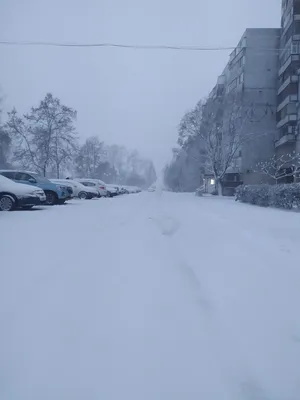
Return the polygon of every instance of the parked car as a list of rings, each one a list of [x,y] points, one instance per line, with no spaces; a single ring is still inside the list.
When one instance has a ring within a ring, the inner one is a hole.
[[[115,185],[106,184],[107,196],[108,197],[114,197],[119,195],[120,193],[121,195],[119,187]]]
[[[130,194],[137,193],[141,192],[141,189],[137,187],[129,186],[125,186],[125,188],[129,193]]]
[[[19,184],[1,175],[0,176],[0,211],[11,211],[17,208],[29,209],[34,206],[43,204],[46,200],[45,194],[43,190],[34,188],[30,185],[23,184]]]
[[[78,198],[81,199],[91,199],[99,196],[99,192],[93,187],[84,186],[84,185],[77,181],[69,179],[51,179],[52,182],[58,184],[62,184],[71,185],[73,190],[73,196]]]
[[[35,186],[41,188],[45,192],[47,205],[62,204],[67,200],[70,199],[70,188],[68,189],[65,185],[55,184],[48,179],[34,172],[25,171],[19,170],[0,170],[0,174],[16,182]]]
[[[119,194],[123,195],[125,194],[129,194],[129,192],[124,186],[118,185],[119,193]]]
[[[97,179],[83,178],[79,178],[74,180],[77,181],[83,184],[84,186],[96,188],[96,189],[99,193],[99,197],[106,197],[107,195],[106,184],[102,181]]]
[[[125,187],[121,186],[120,189],[121,194],[129,194],[129,192]]]

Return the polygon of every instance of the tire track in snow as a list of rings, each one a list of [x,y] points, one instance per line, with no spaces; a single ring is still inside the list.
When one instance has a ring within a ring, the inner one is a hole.
[[[231,393],[232,399],[245,400],[267,400],[272,399],[267,394],[258,379],[252,374],[251,369],[243,356],[243,352],[239,352],[235,335],[232,335],[231,329],[224,320],[220,316],[220,312],[203,286],[202,281],[199,277],[184,255],[184,253],[181,249],[181,245],[176,238],[176,233],[181,229],[181,224],[177,219],[164,212],[162,203],[159,199],[155,216],[149,217],[150,221],[154,222],[160,233],[164,238],[164,244],[169,255],[172,254],[173,268],[179,273],[182,285],[183,283],[195,302],[199,306],[199,316],[206,325],[206,329],[210,331],[212,347],[213,357],[219,358],[222,370],[221,375],[227,376],[227,386]],[[232,355],[235,351],[239,354],[237,357]],[[224,348],[230,350],[223,352]],[[231,358],[235,358],[234,364]],[[229,375],[227,369],[231,370]]]

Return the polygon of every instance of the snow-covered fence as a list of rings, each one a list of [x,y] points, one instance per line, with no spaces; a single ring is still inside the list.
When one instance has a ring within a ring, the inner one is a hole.
[[[258,185],[242,185],[237,188],[236,193],[236,200],[246,203],[267,207],[271,206],[272,207],[287,209],[297,208],[300,209],[300,183],[293,183],[295,184],[271,185],[264,184]]]

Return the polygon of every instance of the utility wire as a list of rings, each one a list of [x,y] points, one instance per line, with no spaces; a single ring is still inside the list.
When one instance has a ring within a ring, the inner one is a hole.
[[[168,45],[136,45],[116,43],[74,43],[52,42],[25,41],[24,41],[0,41],[0,45],[15,46],[31,46],[54,47],[93,47],[106,48],[104,47],[117,48],[131,49],[142,50],[162,50],[197,51],[222,51],[235,50],[238,46],[230,46],[226,47],[221,46],[213,47],[189,46],[182,45],[178,46]],[[271,48],[272,47],[263,48],[246,46],[247,49],[255,49],[259,51],[273,51],[277,52],[285,49]]]
[[[158,45],[130,45],[114,43],[73,43],[51,42],[42,42],[20,41],[0,41],[0,45],[33,46],[37,46],[60,47],[110,47],[132,49],[143,49],[150,50],[154,49],[163,50],[177,50],[200,51],[227,50],[232,50],[236,47],[209,47],[187,46],[180,46]]]

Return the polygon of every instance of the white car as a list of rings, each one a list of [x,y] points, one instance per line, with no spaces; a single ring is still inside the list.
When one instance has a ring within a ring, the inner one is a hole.
[[[102,181],[97,179],[83,178],[77,178],[79,179],[74,179],[77,181],[88,187],[92,187],[96,188],[99,193],[99,196],[102,197],[106,197],[107,195],[106,184]]]
[[[56,184],[62,184],[71,186],[73,190],[73,196],[78,198],[81,199],[91,199],[96,197],[100,197],[98,192],[95,188],[91,187],[85,186],[81,183],[77,181],[69,179],[51,179],[52,182]]]
[[[124,187],[130,194],[137,193],[141,192],[141,189],[137,187],[129,186],[124,186]]]
[[[1,175],[0,176],[0,211],[11,211],[17,208],[29,209],[37,205],[43,204],[46,200],[46,196],[43,190],[26,184],[17,183]]]

